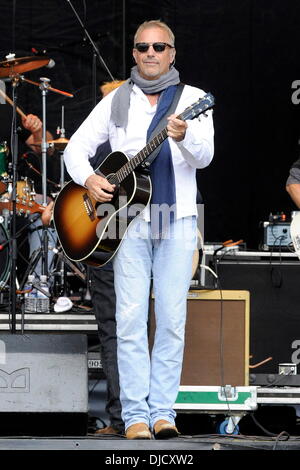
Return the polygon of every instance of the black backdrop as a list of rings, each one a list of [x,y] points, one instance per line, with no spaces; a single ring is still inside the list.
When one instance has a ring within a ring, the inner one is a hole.
[[[300,3],[296,0],[162,0],[158,2],[139,0],[72,0],[73,4],[93,39],[97,43],[102,57],[114,78],[126,78],[132,65],[131,50],[133,35],[138,24],[146,19],[160,18],[170,25],[176,36],[177,56],[176,63],[183,81],[212,92],[216,96],[215,118],[215,158],[209,168],[198,172],[198,182],[205,201],[205,241],[216,241],[244,239],[249,248],[256,248],[259,241],[259,222],[267,219],[270,212],[290,212],[294,207],[285,191],[285,183],[290,165],[298,156],[298,141],[300,133],[300,105],[292,102],[293,82],[298,79],[300,55],[299,33]],[[31,48],[46,49],[57,65],[52,69],[40,69],[26,74],[26,78],[37,80],[42,76],[50,77],[52,86],[72,93],[76,96],[71,100],[49,92],[47,100],[47,124],[53,132],[61,122],[61,106],[65,105],[65,125],[67,138],[71,136],[93,106],[93,83],[92,74],[93,52],[67,0],[0,0],[1,23],[0,60],[11,51],[22,57],[31,54]],[[25,84],[18,88],[19,103],[26,112],[42,113],[40,90],[32,85]],[[97,60],[97,83],[111,79],[102,64]]]

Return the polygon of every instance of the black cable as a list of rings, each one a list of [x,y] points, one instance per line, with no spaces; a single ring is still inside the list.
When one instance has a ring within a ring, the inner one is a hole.
[[[122,9],[122,77],[124,81],[126,78],[126,0],[123,0]]]
[[[232,420],[235,425],[233,430],[231,434],[235,434],[234,433],[238,426],[238,423],[235,424],[234,418],[230,407],[230,403],[227,398],[225,386],[224,367],[224,354],[223,331],[223,322],[224,318],[222,289],[220,281],[218,275],[217,278],[217,287],[220,292],[221,303],[220,322],[220,336],[219,340],[220,344],[220,365],[221,387],[222,387],[228,409],[229,416]],[[276,447],[279,437],[284,433],[289,436],[287,432],[283,431],[279,435],[271,433],[262,426],[256,419],[252,413],[251,416],[256,425],[268,435],[276,438],[275,448]],[[217,271],[218,263],[227,253],[226,250],[222,255],[220,259],[217,259],[216,252],[214,253],[215,261],[215,271],[217,275]],[[279,383],[287,376],[285,375],[278,379],[275,383],[269,385],[272,386]],[[273,268],[272,263],[272,256],[270,256],[271,276]],[[280,249],[280,266],[282,263],[282,253]],[[274,287],[281,287],[282,283],[282,279],[280,275],[280,285]],[[281,236],[274,240],[276,241],[278,239],[285,239]],[[290,373],[286,375],[292,375]],[[280,245],[281,248],[281,242]]]
[[[269,431],[255,418],[254,414],[251,414],[251,417],[254,422],[258,428],[259,427],[267,436],[272,437],[276,437],[276,441],[275,446],[276,446],[281,437],[281,436],[285,435],[287,438],[283,440],[288,440],[290,437],[289,433],[285,432],[287,431],[282,431],[278,434],[273,433]]]
[[[86,0],[83,0],[83,22],[84,26],[86,24],[87,16],[87,11]]]
[[[275,444],[274,445],[272,449],[272,450],[276,450],[277,445],[279,441],[284,440],[282,441],[286,441],[290,439],[290,435],[285,431],[280,432],[276,438]],[[285,439],[281,439],[282,436],[283,438],[283,436],[287,437]]]
[[[280,248],[279,253],[279,264],[281,268],[282,262],[282,246],[281,242],[287,237],[282,236],[276,237],[275,236],[273,232],[273,226],[271,231],[274,238],[274,243],[271,250],[270,254],[270,268],[271,282],[273,286],[277,288],[281,288],[283,282],[282,273],[280,269],[275,270],[274,265],[273,267],[272,262],[274,251],[274,247],[276,246]],[[276,280],[274,276],[275,276],[276,272],[278,273],[278,279]],[[280,240],[280,244],[276,245],[277,240]]]
[[[229,402],[226,390],[225,377],[224,372],[225,374],[224,365],[224,344],[223,340],[224,334],[224,301],[222,292],[222,288],[220,282],[219,277],[217,277],[217,288],[220,293],[220,320],[219,343],[220,374],[221,384],[221,391],[222,389],[224,394],[229,416],[234,424],[233,432],[229,434],[233,434],[238,427],[238,423],[236,423],[230,407],[230,402]]]

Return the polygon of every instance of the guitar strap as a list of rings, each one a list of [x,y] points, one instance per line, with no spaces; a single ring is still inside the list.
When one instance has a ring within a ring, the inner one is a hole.
[[[159,122],[151,134],[147,142],[149,142],[159,133],[167,126],[167,117],[175,112],[177,106],[184,87],[185,86],[183,83],[179,83],[172,102],[166,113]],[[160,151],[162,143],[160,144],[140,166],[144,169],[148,169],[151,164],[157,156]]]

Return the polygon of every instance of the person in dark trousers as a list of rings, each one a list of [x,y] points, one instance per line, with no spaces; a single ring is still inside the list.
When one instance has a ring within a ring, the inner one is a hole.
[[[116,307],[116,300],[114,288],[114,281],[113,264],[110,262],[100,269],[90,267],[91,281],[91,298],[95,315],[97,321],[102,365],[107,383],[107,395],[106,410],[110,421],[109,425],[96,431],[95,435],[116,434],[124,434],[124,424],[121,415],[121,410],[119,380],[117,358],[117,348],[116,325],[115,313]],[[106,156],[112,151],[109,142],[107,141],[98,148],[95,156],[91,159],[91,163],[94,169],[98,167]],[[100,88],[103,98],[111,91],[121,85],[123,81],[105,82]]]

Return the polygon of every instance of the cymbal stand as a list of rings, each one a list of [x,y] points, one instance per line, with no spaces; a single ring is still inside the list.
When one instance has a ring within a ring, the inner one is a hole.
[[[10,239],[11,270],[9,297],[9,305],[8,309],[9,313],[9,318],[11,318],[11,332],[16,334],[16,285],[17,277],[16,279],[17,257],[16,222],[16,202],[17,170],[18,148],[17,121],[17,87],[19,84],[19,77],[17,74],[12,76],[12,90],[13,106],[12,143],[11,147],[12,159],[12,191],[11,195],[12,207],[11,228]]]
[[[67,291],[67,281],[66,283],[67,275],[67,271],[66,264],[63,257],[61,257],[59,261],[60,261],[60,275],[61,283],[60,287],[62,296],[68,296]],[[65,183],[65,168],[63,155],[64,151],[65,150],[61,149],[59,150],[60,156],[60,189],[62,189]],[[57,129],[57,134],[59,134],[61,138],[65,138],[64,117],[64,106],[62,106],[61,127]]]
[[[42,190],[43,200],[42,204],[45,208],[47,205],[47,152],[48,146],[46,136],[46,98],[48,90],[50,84],[50,80],[44,76],[40,78],[41,83],[40,85],[40,89],[42,93],[42,111],[43,115],[42,122],[42,143],[41,147],[42,151]],[[43,224],[42,233],[42,274],[48,276],[48,232],[47,228]]]
[[[63,155],[63,150],[60,150],[60,157],[61,155],[60,164],[60,185],[61,189],[63,188],[65,181],[65,173]],[[65,138],[64,118],[64,106],[62,106],[62,114],[61,119],[62,119],[60,128],[58,128],[57,132],[60,136],[60,138]]]
[[[35,82],[31,80],[27,79],[20,75],[21,80],[31,84],[39,87],[42,93],[42,111],[43,115],[42,124],[42,143],[41,147],[42,151],[42,186],[43,200],[42,204],[45,208],[47,205],[47,150],[49,146],[47,142],[46,135],[46,98],[48,91],[50,91],[70,98],[74,98],[74,95],[64,91],[54,88],[50,84],[50,79],[43,77],[40,78],[40,83]],[[42,231],[42,273],[48,277],[48,234],[47,227],[43,226]]]

